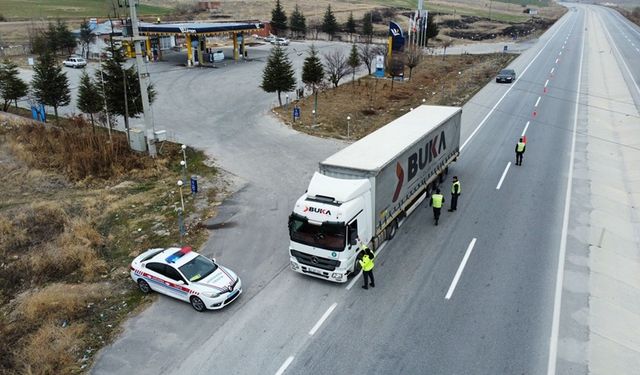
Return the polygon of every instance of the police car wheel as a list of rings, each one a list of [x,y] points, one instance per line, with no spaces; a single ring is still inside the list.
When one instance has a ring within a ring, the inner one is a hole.
[[[198,297],[193,296],[190,300],[191,305],[196,311],[201,312],[205,311],[206,309],[206,307],[203,301]]]
[[[151,292],[151,289],[148,283],[145,281],[141,279],[139,279],[137,283],[141,292],[142,292],[145,294],[147,294]]]

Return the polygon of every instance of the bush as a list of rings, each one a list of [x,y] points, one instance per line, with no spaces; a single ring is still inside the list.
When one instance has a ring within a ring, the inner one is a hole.
[[[44,202],[40,203],[34,203],[27,209],[16,213],[14,212],[9,215],[15,215],[11,221],[6,217],[0,215],[0,254],[13,253],[23,253],[44,242],[54,239],[64,231],[67,215],[59,204],[54,202]]]

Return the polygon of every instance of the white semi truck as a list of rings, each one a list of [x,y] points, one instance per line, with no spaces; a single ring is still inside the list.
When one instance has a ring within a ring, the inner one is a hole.
[[[358,239],[373,249],[394,237],[401,222],[426,195],[442,182],[449,166],[459,155],[461,107],[432,106],[422,105],[331,156],[319,164],[319,171],[314,173],[307,191],[297,201],[289,220],[290,246],[290,267],[296,272],[336,282],[346,282],[349,275],[356,274],[359,270],[357,259],[359,254]]]

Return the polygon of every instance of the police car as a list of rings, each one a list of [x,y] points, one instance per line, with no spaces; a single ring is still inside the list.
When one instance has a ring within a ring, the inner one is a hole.
[[[131,278],[137,283],[140,290],[144,293],[155,291],[186,302],[190,303],[194,309],[200,312],[209,309],[213,310],[220,309],[229,304],[239,297],[242,292],[242,286],[239,277],[232,271],[216,263],[214,259],[207,258],[193,251],[190,247],[174,248],[157,248],[148,250],[134,259],[130,267]]]

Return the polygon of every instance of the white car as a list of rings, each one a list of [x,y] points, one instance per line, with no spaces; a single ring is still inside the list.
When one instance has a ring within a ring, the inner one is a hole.
[[[270,35],[264,38],[265,42],[272,43],[272,45],[275,40],[276,40],[276,36],[272,35]]]
[[[222,50],[218,50],[213,53],[213,62],[217,62],[222,61],[225,59],[225,56]]]
[[[216,263],[214,259],[207,258],[193,251],[188,247],[174,248],[157,248],[148,250],[134,259],[130,267],[131,278],[137,283],[140,290],[144,293],[155,291],[186,302],[190,303],[194,309],[200,312],[208,309],[213,310],[220,309],[231,303],[242,294],[242,284],[238,276],[232,271]]]
[[[277,45],[284,46],[288,46],[290,42],[287,38],[276,37],[275,40],[271,41],[272,44]]]
[[[71,56],[72,57],[70,57],[63,61],[63,65],[74,68],[81,68],[86,66],[87,62],[84,58]]]

